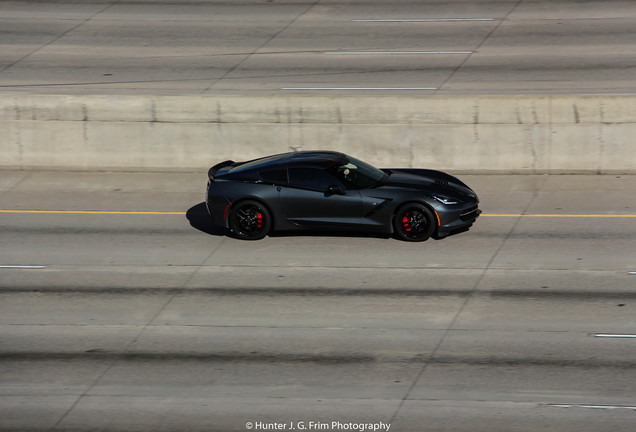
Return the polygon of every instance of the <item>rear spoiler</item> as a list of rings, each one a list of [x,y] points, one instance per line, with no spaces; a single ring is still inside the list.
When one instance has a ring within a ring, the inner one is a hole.
[[[225,161],[217,164],[211,167],[208,172],[208,178],[212,181],[214,180],[214,176],[220,169],[230,165],[234,164],[235,162],[231,160],[227,160]]]

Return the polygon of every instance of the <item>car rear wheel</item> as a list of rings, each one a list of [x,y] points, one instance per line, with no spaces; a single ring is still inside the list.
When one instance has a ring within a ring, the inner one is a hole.
[[[408,241],[425,241],[432,235],[435,229],[434,217],[432,213],[426,206],[415,203],[404,205],[399,209],[394,220],[394,226],[396,234],[402,239]]]
[[[272,221],[269,211],[260,202],[249,200],[238,203],[232,210],[230,214],[229,227],[238,238],[246,240],[258,240],[264,238],[268,233],[271,227]]]

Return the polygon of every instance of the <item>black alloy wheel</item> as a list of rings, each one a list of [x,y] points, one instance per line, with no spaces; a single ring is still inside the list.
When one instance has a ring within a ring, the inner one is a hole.
[[[238,203],[232,210],[230,215],[229,224],[230,229],[238,238],[246,240],[258,240],[264,238],[270,230],[272,221],[269,211],[263,205],[255,201],[249,200]]]
[[[404,205],[399,209],[394,220],[394,228],[396,233],[401,239],[414,242],[427,240],[433,233],[435,229],[435,219],[432,213],[426,206],[415,203]]]

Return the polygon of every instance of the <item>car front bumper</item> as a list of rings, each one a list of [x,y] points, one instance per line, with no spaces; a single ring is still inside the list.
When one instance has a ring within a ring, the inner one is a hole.
[[[477,219],[482,212],[479,208],[477,203],[473,203],[453,210],[446,209],[438,211],[438,215],[440,219],[438,229],[438,235],[443,236],[455,231],[464,229],[470,227]]]

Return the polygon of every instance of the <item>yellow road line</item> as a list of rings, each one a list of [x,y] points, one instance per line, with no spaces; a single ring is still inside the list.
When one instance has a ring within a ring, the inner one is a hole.
[[[186,215],[185,211],[123,211],[101,210],[24,210],[0,209],[0,213],[36,214],[96,214],[119,215]],[[480,217],[495,217],[506,218],[523,217],[546,218],[636,218],[636,214],[491,214],[483,213]]]
[[[102,211],[80,210],[6,210],[0,209],[0,213],[18,213],[25,214],[23,213],[40,214],[102,214],[125,215],[185,215],[187,212],[153,211]]]
[[[636,218],[636,214],[482,214],[481,217],[527,217],[550,218]]]

